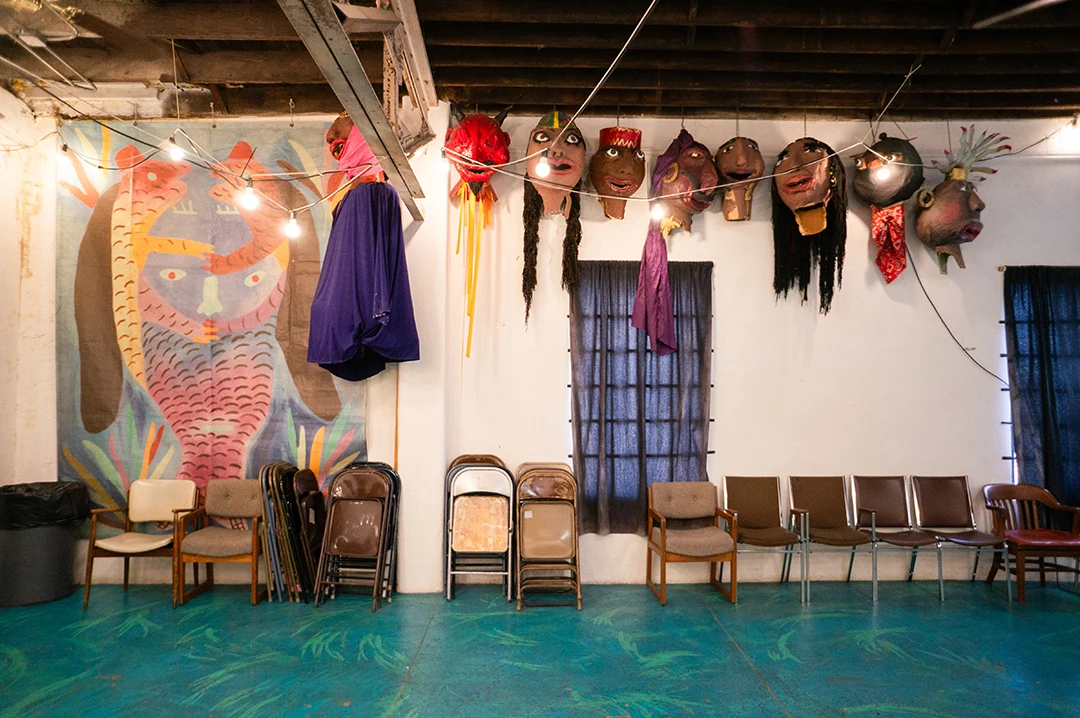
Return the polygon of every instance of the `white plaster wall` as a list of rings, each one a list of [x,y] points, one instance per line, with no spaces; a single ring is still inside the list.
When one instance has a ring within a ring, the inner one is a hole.
[[[20,100],[0,89],[0,147],[31,147],[12,152],[0,151],[0,337],[0,408],[0,459],[7,468],[0,476],[0,484],[56,480],[55,353],[55,192],[56,143],[54,136],[39,142],[56,127],[51,120],[35,120]]]
[[[769,187],[760,186],[750,223],[725,223],[716,207],[695,219],[693,233],[676,233],[669,242],[670,259],[714,261],[714,422],[709,470],[714,482],[725,473],[967,473],[974,488],[1008,478],[1007,396],[954,346],[920,291],[911,268],[887,287],[872,262],[867,208],[852,200],[844,284],[828,317],[819,316],[813,303],[775,302],[771,289],[772,258]],[[558,285],[563,220],[543,219],[534,308],[526,328],[521,294],[521,180],[497,175],[495,227],[484,235],[472,359],[463,358],[463,263],[454,253],[459,212],[446,199],[451,179],[437,160],[447,116],[444,106],[431,117],[437,140],[412,160],[425,191],[426,221],[406,228],[407,255],[423,358],[368,381],[368,456],[393,463],[395,456],[403,479],[400,588],[413,593],[440,589],[443,475],[449,458],[465,452],[496,452],[512,466],[527,460],[567,460],[570,452],[567,296]],[[0,452],[17,467],[0,482],[55,478],[54,234],[54,164],[36,156],[17,168],[5,157],[5,182],[0,184],[0,328],[19,341],[0,344],[0,400],[17,411],[0,425]],[[1079,212],[1080,160],[1047,158],[1063,149],[1047,142],[1026,155],[997,162],[1000,173],[981,185],[986,230],[964,250],[968,268],[940,276],[933,256],[909,233],[916,264],[937,307],[966,347],[991,370],[1004,374],[1000,264],[1080,264]],[[645,203],[631,203],[624,221],[605,220],[596,202],[584,200],[582,259],[639,259],[647,222]],[[635,536],[584,536],[581,563],[588,582],[641,582],[644,568],[644,540]],[[802,123],[742,121],[742,134],[758,139],[769,165],[781,147],[803,134]],[[865,123],[810,123],[806,132],[840,149],[864,137]],[[643,129],[650,163],[679,131],[678,120],[637,120],[630,123]],[[944,123],[905,124],[926,159],[939,156],[948,143]],[[1060,121],[986,123],[1026,144],[1059,127]],[[735,133],[732,121],[692,121],[686,127],[713,149]],[[30,125],[10,96],[0,95],[0,131],[25,133]],[[767,557],[742,557],[740,578],[774,580],[780,563]],[[514,157],[521,157],[535,117],[508,118]],[[814,578],[841,578],[846,561],[841,557],[814,556]],[[608,118],[580,121],[591,153]],[[901,577],[904,557],[887,556],[881,562],[882,579]],[[134,581],[167,581],[165,566],[135,570]],[[704,580],[702,568],[673,566],[670,580]],[[957,556],[947,564],[948,576],[962,577],[970,564]],[[923,558],[917,576],[933,577],[933,561]],[[25,191],[29,199],[18,212],[7,211]],[[116,580],[118,572],[104,567],[98,580]],[[855,575],[869,575],[863,559]]]
[[[670,260],[711,260],[714,264],[714,377],[711,479],[718,483],[723,474],[969,474],[974,493],[984,484],[1009,480],[1007,411],[1007,396],[953,344],[919,288],[911,268],[887,287],[873,262],[868,209],[851,196],[844,282],[827,317],[816,312],[816,295],[804,307],[795,299],[779,302],[773,297],[770,187],[762,183],[756,194],[751,222],[725,223],[717,205],[695,219],[692,233],[673,233],[669,246]],[[494,231],[486,235],[472,359],[460,360],[463,268],[459,257],[451,258],[447,326],[448,455],[492,451],[513,467],[525,460],[566,460],[570,452],[567,296],[559,287],[563,219],[542,219],[537,288],[527,329],[520,290],[522,181],[498,175],[493,183],[499,195]],[[979,186],[986,230],[964,250],[967,268],[940,275],[933,254],[914,237],[913,214],[909,208],[909,236],[916,266],[945,320],[977,360],[1004,377],[1001,264],[1080,264],[1079,209],[1074,197],[1080,178],[1080,159],[1049,159],[1063,148],[1051,141],[1020,157],[995,162],[1000,172]],[[629,204],[625,221],[605,220],[597,202],[584,199],[581,259],[639,260],[648,218],[645,202]],[[642,537],[586,535],[581,542],[583,577],[590,582],[641,582],[644,576],[645,544]],[[758,140],[769,168],[780,149],[804,133],[801,122],[741,121],[741,133]],[[628,122],[642,129],[649,167],[680,129],[679,121],[648,119]],[[839,150],[864,138],[866,123],[812,123],[805,131]],[[949,145],[945,123],[904,124],[927,162]],[[979,123],[1012,136],[1020,147],[1060,127],[1064,121]],[[733,121],[687,121],[693,136],[713,149],[735,134]],[[776,580],[780,562],[772,557],[746,556],[740,559],[740,578]],[[534,117],[511,117],[506,122],[515,158],[523,156]],[[842,578],[847,558],[817,554],[813,562],[813,578]],[[881,556],[881,577],[888,580],[903,576],[906,556]],[[592,154],[600,128],[615,123],[609,118],[578,121]],[[674,566],[670,580],[705,580],[704,567]],[[970,570],[969,559],[956,556],[945,565],[949,576],[960,577]],[[920,558],[917,576],[937,578],[934,561]],[[869,560],[856,561],[856,576],[869,577]],[[456,210],[447,231],[449,243],[456,243]],[[926,171],[928,186],[941,180],[940,172]],[[955,144],[960,130],[955,122],[951,129]]]

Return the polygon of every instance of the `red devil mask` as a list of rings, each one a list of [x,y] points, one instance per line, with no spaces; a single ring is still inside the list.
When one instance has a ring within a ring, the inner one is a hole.
[[[462,180],[468,184],[473,193],[478,195],[483,184],[489,181],[495,171],[487,166],[506,164],[509,160],[509,135],[500,128],[510,108],[505,109],[493,118],[480,114],[465,116],[457,105],[451,105],[451,124],[447,131],[445,143],[448,159],[458,172]]]

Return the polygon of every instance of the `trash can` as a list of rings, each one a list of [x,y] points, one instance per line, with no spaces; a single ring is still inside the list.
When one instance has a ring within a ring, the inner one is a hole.
[[[70,595],[74,590],[74,550],[80,524],[90,513],[89,493],[85,484],[70,482],[36,482],[0,486],[0,607],[12,607],[52,601]]]

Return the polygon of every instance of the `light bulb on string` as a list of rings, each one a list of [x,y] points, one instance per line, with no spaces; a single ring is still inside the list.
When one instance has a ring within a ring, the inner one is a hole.
[[[450,168],[450,164],[445,147],[441,148],[440,157],[437,164],[440,171],[448,173]]]
[[[539,161],[535,168],[536,174],[538,178],[546,178],[550,173],[550,166],[547,159],[548,155],[548,150],[543,150]]]
[[[295,211],[291,211],[289,219],[285,226],[284,232],[287,237],[291,239],[294,239],[300,236],[301,230],[297,220]]]
[[[63,143],[57,155],[57,161],[62,164],[67,157],[69,150],[67,143]]]
[[[242,207],[246,210],[252,211],[258,208],[260,200],[253,187],[253,180],[249,178],[245,187],[241,194],[240,201]]]
[[[167,148],[170,159],[177,162],[182,161],[185,157],[185,153],[184,149],[180,147],[176,141],[175,134],[169,137]]]
[[[663,219],[665,215],[664,207],[658,202],[653,202],[651,208],[650,212],[651,218],[658,221]]]
[[[887,161],[874,171],[874,176],[877,181],[885,181],[891,176],[892,172]]]

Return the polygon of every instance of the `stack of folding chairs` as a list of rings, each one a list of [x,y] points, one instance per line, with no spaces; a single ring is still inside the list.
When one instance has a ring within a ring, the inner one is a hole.
[[[372,594],[372,612],[379,608],[383,599],[391,600],[395,584],[398,505],[401,487],[400,478],[390,466],[375,462],[352,463],[334,476],[330,482],[325,525],[314,590],[316,607],[328,598],[335,598],[338,592],[359,589]]]
[[[310,470],[300,470],[284,461],[264,465],[258,474],[264,500],[264,520],[260,528],[267,578],[268,593],[271,600],[308,602],[313,595],[319,551],[325,517],[323,496],[319,490],[317,478]]]
[[[563,464],[526,463],[518,467],[516,490],[516,568],[517,610],[524,606],[576,605],[579,611],[582,606],[578,552],[577,509],[577,485],[570,468]],[[537,593],[568,593],[573,596],[570,600],[559,602],[545,601],[529,603],[528,596]]]
[[[512,600],[513,570],[513,543],[514,523],[511,509],[514,493],[514,477],[500,459],[492,455],[463,455],[452,461],[446,477],[445,589],[446,600],[454,599],[456,576],[467,574],[502,576],[507,601]]]

